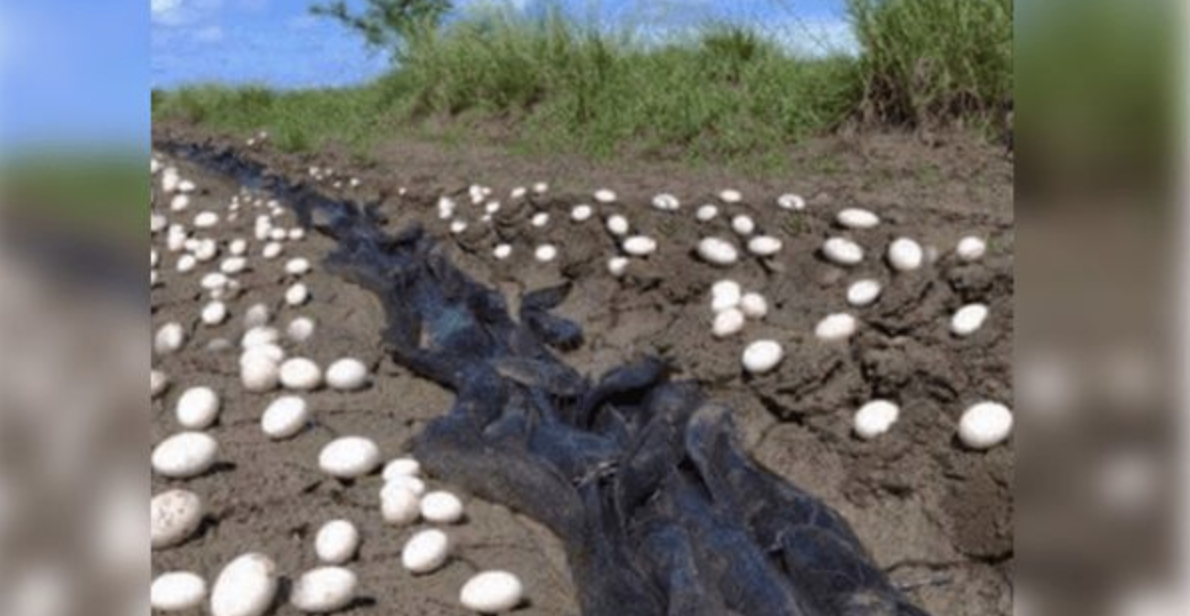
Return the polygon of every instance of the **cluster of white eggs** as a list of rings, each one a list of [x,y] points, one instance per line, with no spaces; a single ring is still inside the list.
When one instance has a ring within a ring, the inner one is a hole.
[[[295,316],[283,331],[271,324],[276,316],[266,303],[256,303],[244,311],[239,361],[240,387],[246,392],[261,394],[280,389],[284,391],[266,404],[259,422],[263,435],[273,441],[294,438],[310,425],[311,413],[306,394],[323,388],[347,393],[367,387],[371,380],[367,364],[350,356],[334,360],[325,369],[309,357],[289,355],[284,343],[301,344],[314,334],[314,320]],[[169,571],[155,578],[150,591],[151,606],[160,611],[191,610],[207,600],[213,616],[259,616],[272,607],[279,589],[278,565],[267,555],[252,552],[237,557],[225,565],[208,591],[206,579],[191,571]],[[209,473],[220,457],[219,444],[212,432],[223,406],[221,394],[209,385],[193,385],[179,394],[172,415],[182,430],[162,439],[152,450],[150,462],[155,474],[174,480],[187,480]],[[349,605],[357,595],[358,576],[343,566],[358,552],[360,532],[347,520],[335,520],[324,525],[315,538],[315,550],[324,565],[302,573],[293,581],[288,601],[304,613],[330,613]],[[386,465],[379,512],[389,524],[409,525],[421,520],[436,524],[456,524],[464,518],[463,501],[447,490],[427,492],[415,459],[399,458]],[[181,545],[195,536],[207,511],[202,496],[190,490],[175,487],[152,497],[150,505],[150,537],[153,550]],[[235,238],[223,246],[196,233],[194,247],[207,246],[182,273],[186,273],[225,249],[230,253],[216,272],[224,277],[218,284],[201,283],[208,300],[199,313],[198,322],[211,327],[223,325],[231,314],[227,302],[234,299],[235,275],[249,269],[248,238]],[[465,607],[484,614],[509,610],[523,601],[524,588],[517,577],[501,570],[479,573],[460,590],[460,601]],[[379,466],[381,451],[369,438],[349,436],[330,441],[320,451],[318,463],[322,470],[335,478],[354,479],[370,474]],[[280,204],[241,194],[228,203],[225,221],[234,222],[244,206],[269,210],[254,219],[254,239],[265,244],[259,258],[270,261],[281,254],[284,242],[303,240],[301,229],[284,229],[273,222],[281,214]],[[451,541],[441,529],[429,528],[413,534],[402,553],[402,564],[413,574],[429,573],[443,566],[449,559]],[[284,262],[283,277],[292,282],[283,295],[286,306],[300,307],[310,299],[309,290],[300,279],[314,269],[307,259],[299,257]],[[160,357],[184,349],[191,327],[175,321],[161,325],[154,337],[154,349]],[[167,194],[189,195],[198,190],[193,182],[182,178],[177,169],[153,159],[151,165]],[[151,397],[161,397],[171,384],[165,372],[154,367],[150,373]],[[194,229],[209,230],[224,222],[212,211]],[[154,212],[154,227],[165,229],[167,214]],[[159,256],[155,248],[150,256],[155,280]],[[329,170],[311,171],[317,180],[332,177]],[[187,202],[172,210],[180,213],[191,205]],[[184,241],[179,249],[191,250]]]

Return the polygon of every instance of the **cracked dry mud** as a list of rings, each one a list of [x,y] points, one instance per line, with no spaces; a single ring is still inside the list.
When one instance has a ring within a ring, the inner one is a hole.
[[[647,260],[634,260],[624,281],[613,280],[603,267],[615,244],[595,219],[581,226],[569,222],[569,208],[602,184],[600,170],[492,158],[492,175],[470,174],[467,160],[426,181],[435,157],[416,149],[393,154],[391,170],[359,170],[366,198],[388,193],[381,207],[393,229],[418,219],[444,240],[460,269],[511,296],[566,279],[577,281],[558,313],[583,325],[587,343],[564,359],[587,374],[598,374],[641,353],[656,352],[672,360],[680,375],[702,381],[709,396],[732,407],[743,440],[760,462],[833,506],[848,519],[874,556],[923,608],[940,615],[1008,615],[1011,610],[1013,445],[982,453],[963,450],[954,435],[959,413],[979,398],[1011,402],[1012,264],[1011,188],[968,192],[967,207],[955,207],[953,184],[926,190],[896,178],[875,186],[835,177],[807,177],[786,186],[811,198],[807,212],[792,215],[771,205],[779,190],[766,181],[741,182],[746,203],[721,210],[749,214],[786,245],[771,261],[745,260],[729,270],[712,269],[690,255],[705,226],[695,222],[692,210],[728,185],[721,177],[624,171],[608,185],[620,191],[622,204],[600,209],[625,213],[636,228],[659,239],[661,249]],[[422,425],[450,407],[450,394],[394,365],[380,345],[384,316],[372,295],[317,268],[304,278],[314,299],[304,308],[283,307],[284,259],[301,255],[315,262],[332,247],[329,240],[311,233],[274,262],[253,258],[253,271],[240,276],[246,292],[228,304],[233,316],[222,327],[190,326],[191,340],[181,353],[156,360],[173,384],[154,404],[153,443],[177,430],[172,406],[185,386],[214,386],[225,397],[220,422],[211,430],[222,446],[221,465],[212,473],[182,483],[153,477],[153,492],[182,484],[206,498],[209,519],[195,538],[178,547],[153,553],[153,573],[188,568],[211,580],[228,560],[250,549],[270,554],[288,579],[316,565],[312,535],[322,523],[341,516],[356,522],[363,536],[359,558],[348,565],[360,576],[360,599],[343,614],[458,615],[457,589],[479,568],[507,568],[523,578],[531,602],[517,613],[544,616],[578,612],[560,545],[543,527],[502,507],[467,498],[467,523],[450,529],[457,557],[431,576],[413,576],[400,567],[399,550],[415,529],[385,526],[378,512],[379,476],[343,484],[317,471],[318,450],[335,435],[362,434],[376,440],[388,458],[402,453]],[[258,418],[272,396],[242,393],[236,372],[237,352],[206,349],[214,338],[238,339],[246,307],[262,301],[276,309],[280,326],[296,315],[312,315],[319,327],[301,352],[324,365],[345,354],[363,359],[378,376],[371,388],[349,395],[323,390],[308,395],[317,425],[292,440],[272,443],[260,431]],[[555,184],[540,206],[554,213],[545,230],[527,224],[533,208],[504,208],[493,226],[516,252],[503,264],[490,257],[498,233],[475,224],[462,236],[449,236],[433,205],[441,191],[464,193],[470,181],[491,185],[498,195],[542,178]],[[709,286],[727,275],[769,298],[769,316],[728,341],[710,337]],[[871,231],[849,232],[870,254],[862,265],[847,271],[828,265],[815,253],[823,238],[840,231],[832,223],[836,210],[854,205],[876,210],[885,222]],[[864,325],[849,343],[823,345],[812,337],[815,323],[828,313],[847,310],[844,295],[848,281],[871,276],[886,284],[880,302],[854,312]],[[174,256],[163,252],[164,286],[152,290],[153,323],[194,323],[201,308],[199,274],[180,276],[172,270]],[[902,404],[902,417],[889,434],[870,443],[850,436],[853,409],[877,395],[892,397]],[[907,235],[944,252],[937,263],[919,272],[894,276],[875,256],[897,235]],[[788,355],[777,371],[754,379],[741,375],[738,355],[748,340],[769,336],[783,342]],[[947,328],[950,313],[968,300],[988,303],[992,315],[981,331],[966,339],[953,338]],[[238,187],[182,164],[184,172],[210,193],[197,196],[188,211],[222,210]],[[959,264],[946,252],[967,233],[987,236],[992,248],[979,264]],[[985,180],[982,153],[967,154],[951,182]],[[296,178],[312,162],[270,153],[255,155]],[[646,204],[656,192],[675,192],[685,201],[678,214],[658,212]],[[545,240],[561,246],[559,260],[545,266],[532,260],[532,248]],[[251,237],[251,215],[217,228],[220,238]],[[730,234],[723,216],[712,224],[717,234]],[[195,137],[163,129],[160,139]],[[299,613],[284,603],[273,612],[283,616]],[[395,196],[398,185],[412,187],[404,197]]]

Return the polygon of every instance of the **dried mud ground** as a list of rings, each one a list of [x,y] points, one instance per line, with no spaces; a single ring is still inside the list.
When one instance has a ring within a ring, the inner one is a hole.
[[[380,203],[393,229],[417,219],[444,241],[458,264],[473,277],[510,295],[571,278],[575,290],[558,311],[583,325],[587,343],[565,359],[591,375],[645,352],[670,357],[681,376],[700,380],[712,396],[733,406],[743,438],[757,460],[840,510],[880,562],[918,603],[937,616],[1007,616],[1011,611],[1013,442],[985,452],[967,451],[954,438],[958,416],[967,405],[986,398],[1011,404],[1013,265],[1012,165],[1001,150],[958,135],[926,144],[906,135],[861,135],[812,141],[792,154],[785,174],[746,178],[737,173],[637,161],[594,163],[575,157],[530,158],[488,148],[451,149],[426,143],[393,143],[378,149],[375,162],[362,167],[334,149],[314,156],[293,156],[181,125],[155,126],[154,143],[197,142],[235,148],[281,173],[310,181],[309,166],[330,167],[335,177],[322,182],[325,193]],[[182,389],[205,383],[225,397],[220,420],[211,431],[221,444],[221,463],[212,473],[183,482],[153,477],[153,493],[182,484],[207,500],[208,518],[196,536],[179,547],[153,552],[153,573],[188,568],[212,581],[224,563],[247,550],[270,554],[288,580],[317,565],[312,537],[322,523],[342,516],[355,522],[364,537],[358,559],[348,565],[361,577],[360,598],[343,614],[451,615],[468,613],[457,605],[458,588],[478,568],[504,568],[523,577],[529,602],[517,613],[542,616],[578,613],[557,540],[533,522],[500,506],[467,497],[467,522],[448,530],[455,543],[454,560],[435,574],[413,577],[400,566],[400,548],[414,529],[384,526],[378,511],[378,475],[350,484],[330,479],[316,468],[319,449],[336,435],[365,434],[396,458],[425,423],[450,407],[452,395],[394,365],[382,346],[383,315],[377,299],[316,267],[331,242],[314,234],[287,246],[281,259],[264,261],[252,236],[252,214],[212,230],[220,240],[249,237],[252,268],[239,277],[245,291],[228,303],[232,316],[224,326],[198,324],[203,295],[198,271],[182,276],[173,269],[176,255],[160,248],[162,284],[152,290],[153,328],[176,319],[192,336],[182,352],[153,359],[173,385],[153,403],[153,443],[180,429],[171,410]],[[238,385],[236,353],[217,342],[239,340],[244,310],[260,301],[274,307],[280,327],[299,314],[318,321],[313,339],[289,350],[325,364],[344,355],[359,357],[372,366],[377,378],[363,393],[311,393],[314,425],[291,441],[271,442],[260,431],[258,418],[272,395],[244,393]],[[693,210],[728,186],[744,193],[743,204],[720,207],[724,214],[751,213],[760,229],[785,241],[780,254],[768,260],[746,259],[726,271],[693,258],[691,249],[702,234],[732,235],[725,215],[706,225],[694,221]],[[597,220],[573,224],[568,212],[600,186],[617,190],[620,204],[597,208],[602,215],[619,210],[639,230],[660,240],[659,252],[631,263],[628,276],[617,281],[604,268],[616,245]],[[727,341],[711,338],[708,288],[728,275],[769,298],[770,314]],[[862,327],[848,343],[824,344],[813,338],[814,323],[829,313],[849,310],[843,297],[849,281],[871,276],[887,285],[876,305],[854,311]],[[456,195],[464,217],[479,218],[465,197],[469,184],[489,185],[505,206],[491,226],[473,220],[466,233],[451,235],[435,210],[439,195]],[[902,404],[902,417],[890,433],[869,443],[851,436],[852,413],[873,397],[889,397]],[[892,238],[904,234],[938,250],[938,259],[918,272],[894,276],[879,257]],[[222,213],[239,187],[178,161],[169,161],[201,189],[181,221],[206,208]],[[747,341],[763,337],[779,339],[788,353],[778,370],[757,379],[742,375],[738,358]],[[851,271],[833,267],[816,253],[821,241],[833,234],[845,234],[863,244],[869,256]],[[313,300],[301,309],[284,306],[284,260],[299,255],[310,258],[316,269],[304,278]],[[948,333],[949,314],[971,300],[989,304],[991,317],[977,334],[959,340]],[[872,209],[884,222],[873,230],[845,233],[833,224],[835,212],[850,205]],[[979,264],[959,264],[952,255],[956,241],[969,233],[989,238],[989,253]],[[540,181],[551,184],[547,195],[514,206],[508,191]],[[801,213],[779,210],[773,200],[784,191],[805,195],[809,206]],[[661,191],[678,195],[684,206],[676,213],[658,212],[648,202]],[[548,240],[561,248],[553,264],[536,263],[532,248]],[[514,256],[500,263],[490,254],[500,240],[514,245]],[[536,210],[553,214],[544,229],[528,224]],[[284,601],[284,586],[275,615],[299,613]]]

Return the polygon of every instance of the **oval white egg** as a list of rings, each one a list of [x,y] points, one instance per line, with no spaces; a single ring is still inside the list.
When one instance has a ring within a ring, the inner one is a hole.
[[[873,400],[860,407],[856,412],[854,418],[854,430],[857,436],[866,440],[870,440],[886,433],[899,418],[900,409],[898,405],[888,400]]]
[[[989,309],[986,305],[977,303],[961,306],[952,317],[950,325],[951,332],[957,336],[963,337],[971,335],[980,329],[987,318],[989,314]]]
[[[654,196],[652,202],[653,208],[663,211],[677,211],[680,207],[680,202],[675,195],[664,193]]]
[[[614,235],[620,236],[625,235],[630,231],[630,225],[627,219],[624,216],[616,214],[609,217],[606,222],[606,227],[608,231]]]
[[[460,603],[466,608],[480,613],[491,614],[510,610],[518,606],[524,600],[524,588],[518,577],[506,571],[485,571],[474,576],[465,583],[460,592]]]
[[[354,358],[342,358],[332,363],[327,369],[325,379],[328,386],[336,390],[345,391],[357,390],[363,387],[368,383],[369,377],[368,369],[362,361]]]
[[[185,343],[186,339],[186,333],[182,326],[176,322],[170,322],[158,329],[154,342],[154,348],[160,354],[169,354],[180,350]]]
[[[607,268],[610,275],[617,278],[621,277],[625,274],[630,263],[630,261],[627,257],[619,256],[615,256],[608,259]]]
[[[270,357],[259,353],[245,355],[241,359],[240,366],[241,384],[246,391],[259,393],[273,390],[278,386],[280,378],[279,364]]]
[[[272,317],[270,309],[267,304],[257,303],[248,308],[244,314],[244,326],[250,330],[263,327],[269,323]]]
[[[464,512],[464,506],[461,500],[455,495],[446,491],[435,491],[426,494],[421,498],[420,509],[421,515],[426,521],[442,524],[454,524],[463,518]]]
[[[394,479],[398,477],[411,477],[416,476],[420,473],[421,467],[419,462],[415,459],[411,457],[404,457],[394,459],[387,463],[382,472],[382,477],[386,482]]]
[[[751,319],[762,319],[767,315],[768,309],[768,303],[764,296],[758,293],[750,292],[741,297],[739,306],[744,315]]]
[[[266,555],[255,553],[249,553],[236,558],[226,565],[219,574],[212,588],[210,602],[210,611],[212,616],[261,616],[271,607],[277,592],[278,583],[275,563]]]
[[[791,193],[787,193],[777,197],[777,203],[780,208],[788,210],[801,210],[805,209],[806,205],[805,199],[796,194]]]
[[[295,283],[286,290],[285,297],[285,301],[287,305],[295,307],[303,305],[308,301],[310,294],[308,287],[302,283]]]
[[[163,476],[180,479],[190,478],[203,474],[212,467],[218,454],[218,443],[209,435],[199,432],[181,432],[165,439],[156,446],[151,455],[151,465],[154,471]]]
[[[159,370],[150,370],[150,392],[152,398],[157,398],[166,390],[169,384],[169,380],[165,373]]]
[[[286,329],[286,336],[291,340],[295,342],[303,342],[309,339],[313,335],[315,328],[315,324],[312,318],[306,317],[298,317],[290,321]]]
[[[775,340],[759,340],[748,345],[742,353],[742,364],[746,371],[752,374],[763,374],[775,369],[782,360],[784,355],[783,347]]]
[[[617,200],[617,196],[615,192],[609,189],[600,189],[594,192],[593,196],[596,201],[600,203],[606,204],[615,202]]]
[[[754,221],[750,216],[744,215],[738,215],[732,218],[731,224],[733,231],[738,234],[743,236],[750,235],[755,231],[756,226]]]
[[[897,271],[906,272],[920,268],[924,261],[924,252],[921,246],[914,240],[902,237],[895,239],[888,247],[888,259],[891,266]]]
[[[285,360],[279,367],[279,377],[281,385],[287,389],[302,391],[308,391],[318,388],[322,383],[322,371],[315,362],[307,358],[298,357]]]
[[[534,254],[536,260],[544,263],[553,261],[558,256],[558,250],[553,244],[544,244],[537,247]]]
[[[345,479],[357,478],[371,473],[380,463],[381,455],[378,446],[371,440],[363,437],[353,436],[348,436],[335,439],[326,445],[319,454],[319,465],[322,470],[332,476]]]
[[[405,485],[389,483],[380,492],[380,502],[382,519],[389,524],[405,526],[411,524],[417,520],[420,514],[420,498],[414,491]]]
[[[968,236],[961,239],[956,246],[956,254],[962,260],[968,262],[976,261],[982,258],[986,253],[986,243],[982,238],[974,236]]]
[[[844,340],[851,337],[856,331],[858,324],[854,317],[849,314],[843,313],[835,313],[823,318],[817,325],[815,329],[815,334],[820,340],[827,341],[835,341]]]
[[[739,258],[738,250],[735,245],[728,241],[717,237],[708,237],[700,240],[697,249],[699,256],[704,260],[714,265],[723,266],[728,266],[737,262]]]
[[[709,222],[718,216],[719,210],[717,206],[711,204],[707,204],[699,207],[696,211],[696,219],[700,222]]]
[[[657,248],[657,241],[650,237],[641,235],[639,236],[633,236],[625,239],[622,245],[623,250],[629,255],[641,257],[649,255],[655,252]]]
[[[962,442],[969,448],[979,450],[985,450],[996,446],[1008,439],[1013,429],[1014,419],[1010,410],[1002,404],[989,401],[984,401],[975,404],[966,409],[960,419],[958,430],[958,434]]]
[[[192,535],[199,527],[205,512],[201,499],[194,493],[180,488],[164,492],[153,497],[150,504],[150,541],[152,549],[171,547],[180,544]]]
[[[196,574],[188,571],[176,571],[165,573],[154,579],[150,587],[150,606],[155,610],[167,612],[189,610],[196,608],[202,604],[207,595],[207,585],[205,580]]]
[[[175,407],[175,414],[180,425],[187,429],[198,430],[207,428],[216,420],[221,406],[218,394],[212,388],[199,386],[187,389],[179,398]]]
[[[783,246],[782,241],[776,237],[764,235],[752,238],[748,243],[748,251],[755,255],[765,257],[772,256],[780,252]]]
[[[513,250],[511,245],[507,244],[499,244],[493,248],[492,256],[498,260],[504,260],[511,256]]]
[[[358,550],[360,542],[360,533],[354,524],[344,519],[337,519],[326,523],[318,531],[315,538],[315,553],[321,561],[331,564],[340,565],[352,559]]]
[[[420,498],[426,491],[426,484],[421,478],[413,475],[395,475],[387,479],[381,489],[382,495],[385,490],[392,490],[400,487],[411,491]]]
[[[295,582],[290,595],[290,603],[301,611],[309,613],[325,613],[337,611],[345,607],[354,600],[358,584],[358,578],[355,573],[345,568],[332,566],[314,569],[303,573]]]
[[[877,280],[871,279],[865,279],[854,282],[850,285],[847,291],[847,301],[851,306],[860,307],[870,305],[878,299],[882,291],[882,286]]]
[[[733,204],[738,203],[742,200],[742,194],[740,191],[733,189],[725,189],[719,193],[719,198],[725,203]]]
[[[724,338],[732,336],[743,330],[746,320],[744,313],[739,308],[729,308],[716,313],[712,325],[712,335],[718,338]]]
[[[310,415],[309,407],[307,401],[299,396],[288,395],[279,397],[271,402],[265,410],[261,418],[261,427],[263,432],[272,439],[277,440],[289,438],[297,434],[307,425]]]
[[[576,205],[571,212],[571,219],[576,222],[583,222],[591,218],[594,212],[592,207],[588,205]]]
[[[289,260],[284,267],[287,274],[295,276],[299,276],[308,273],[311,269],[310,263],[306,258],[298,257]]]
[[[441,567],[449,559],[450,547],[450,541],[448,536],[443,532],[437,529],[427,529],[415,533],[404,546],[401,555],[402,565],[411,572],[417,574],[423,574],[431,572]]]
[[[826,240],[822,246],[822,253],[827,259],[836,264],[849,266],[858,264],[863,260],[864,254],[863,248],[853,241],[845,238],[837,237],[833,237]]]
[[[839,212],[836,217],[836,220],[841,226],[853,229],[870,229],[879,225],[880,221],[879,217],[874,213],[868,210],[860,208],[848,208]]]

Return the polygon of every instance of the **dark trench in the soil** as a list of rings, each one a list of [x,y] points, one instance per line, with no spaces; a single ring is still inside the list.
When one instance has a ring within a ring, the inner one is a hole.
[[[596,381],[583,376],[554,354],[582,344],[582,327],[549,312],[566,298],[566,285],[526,293],[514,320],[501,293],[479,284],[453,265],[440,247],[416,225],[389,235],[376,208],[328,198],[305,185],[290,182],[227,150],[175,143],[167,150],[251,188],[272,192],[294,210],[302,225],[334,239],[338,245],[324,260],[329,271],[376,294],[388,315],[385,340],[396,362],[456,393],[454,407],[429,425],[415,440],[414,453],[433,475],[541,521],[564,542],[584,615],[923,616],[889,581],[846,522],[833,508],[757,464],[740,446],[728,408],[707,399],[695,383],[671,380],[663,361],[647,357],[608,371]]]

